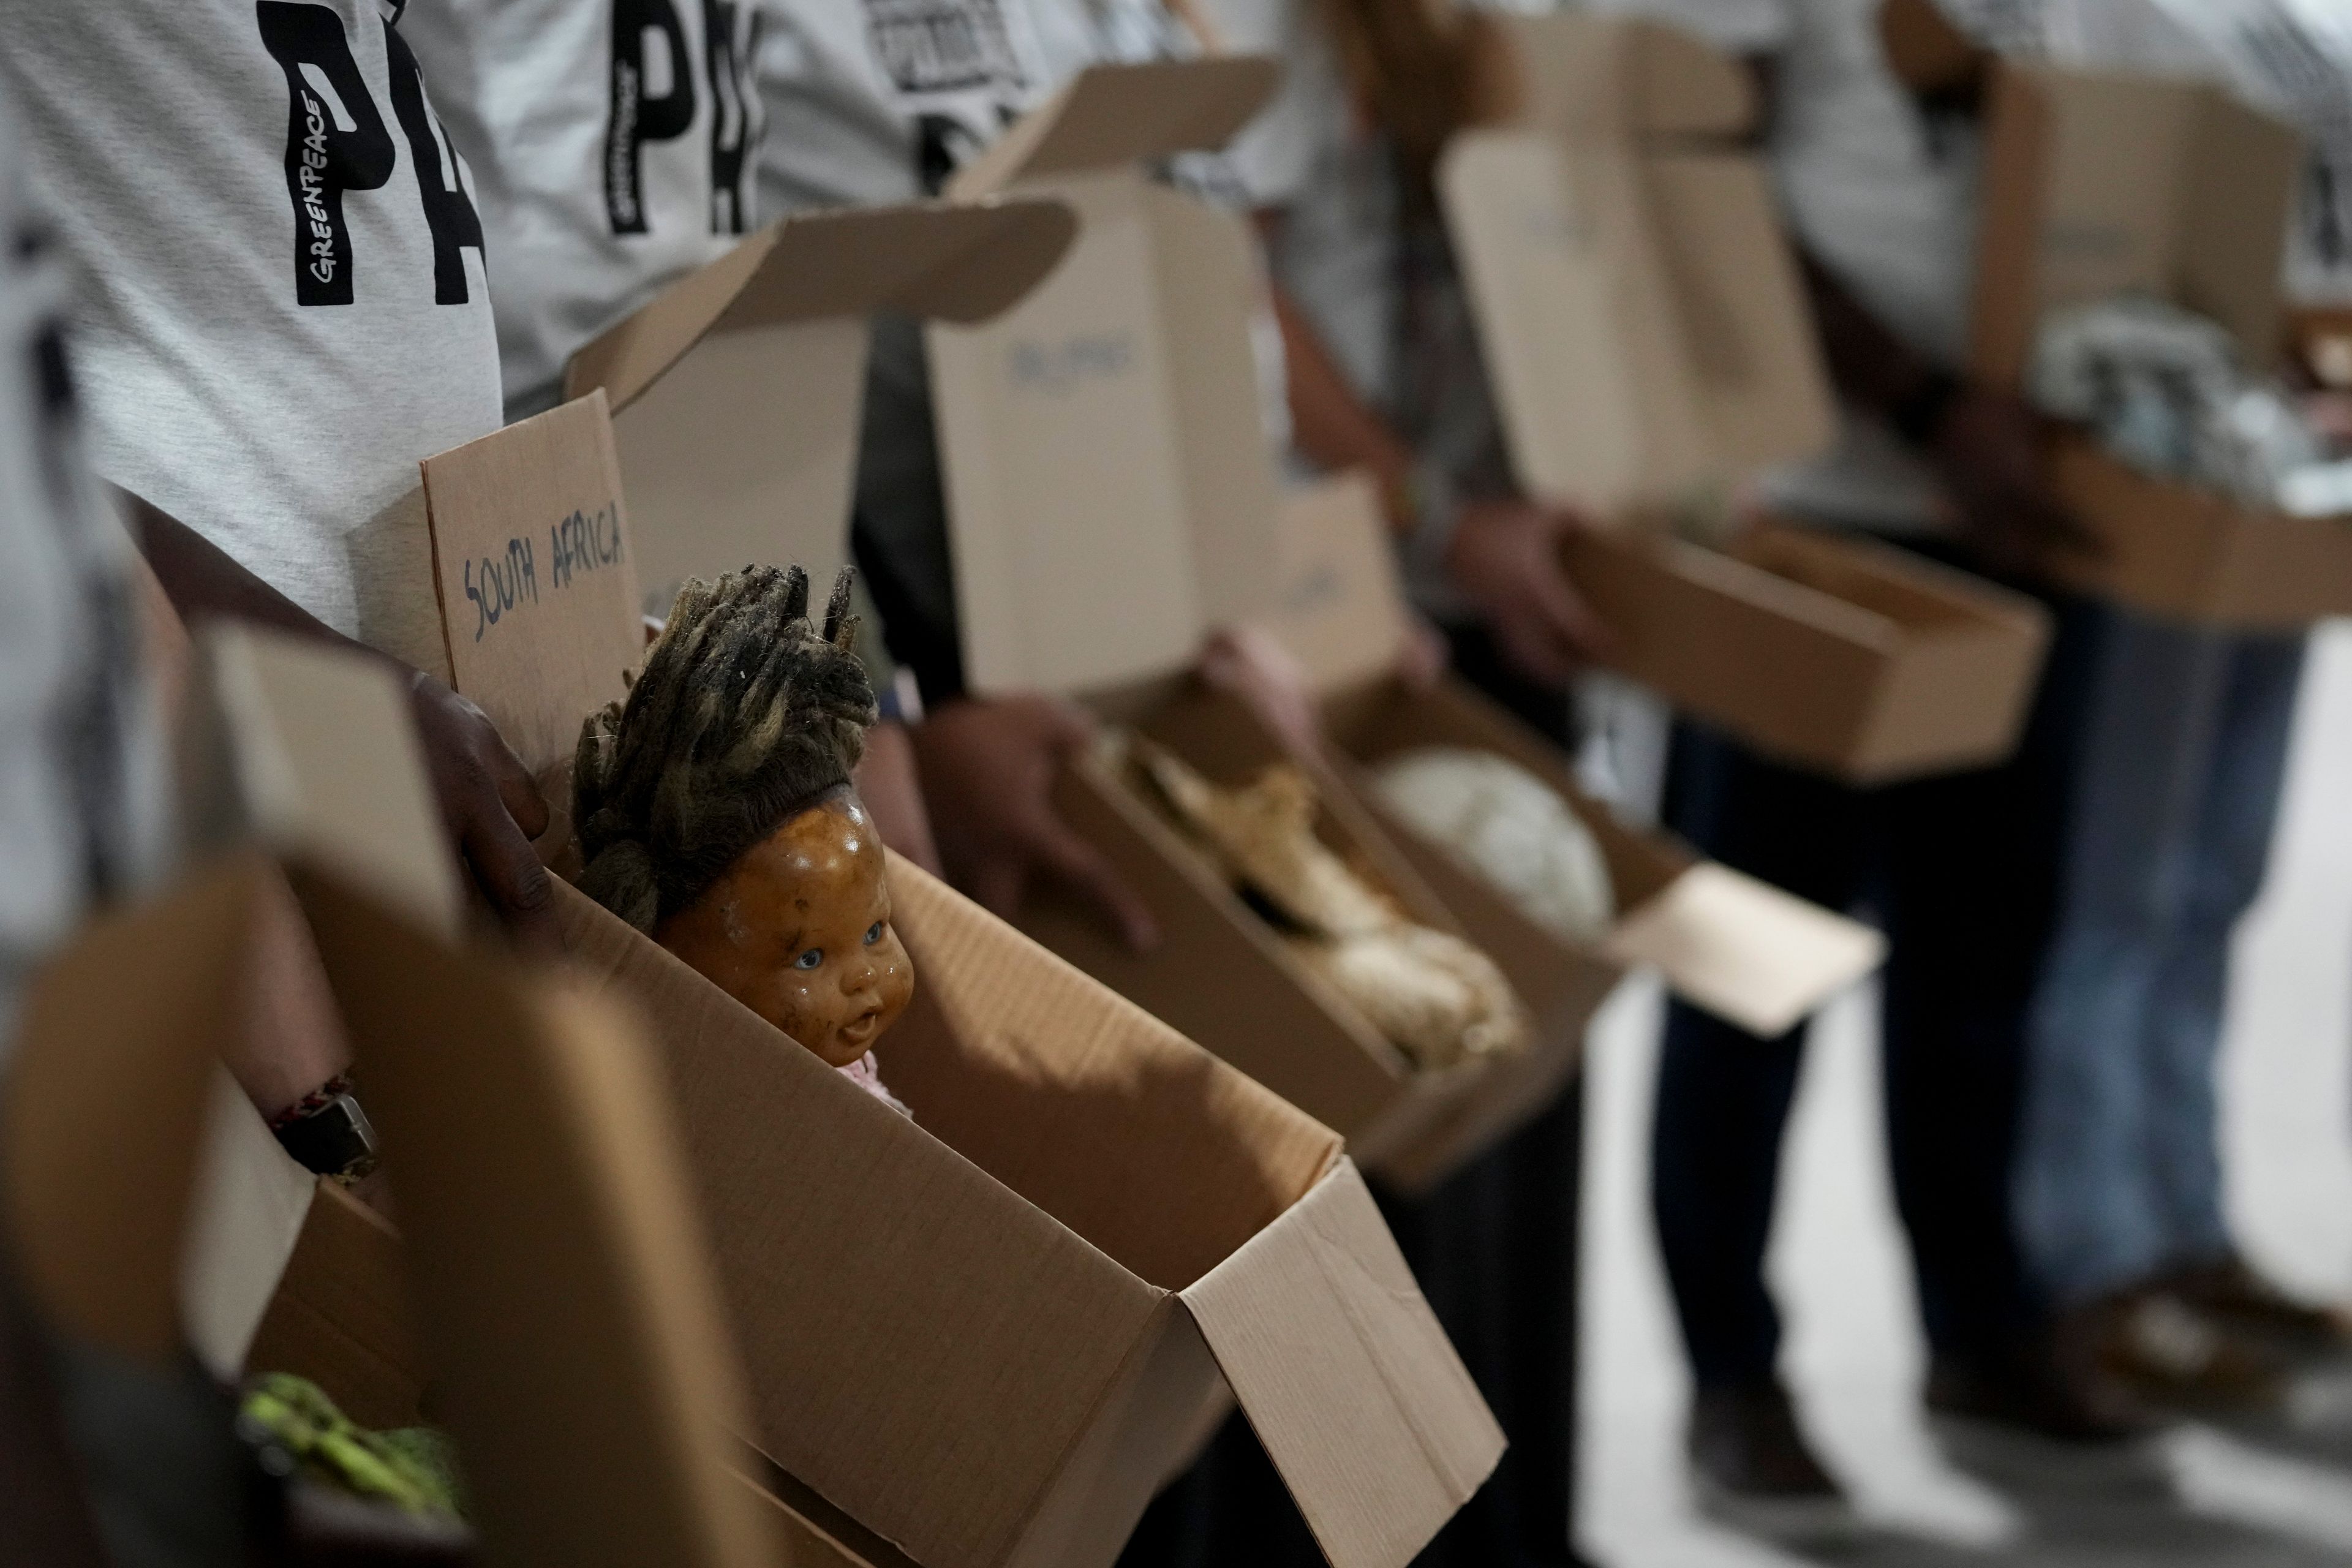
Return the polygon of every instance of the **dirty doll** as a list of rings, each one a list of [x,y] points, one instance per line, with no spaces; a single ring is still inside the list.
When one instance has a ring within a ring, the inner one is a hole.
[[[586,862],[582,890],[661,944],[784,1034],[903,1112],[877,1079],[872,1047],[912,997],[913,968],[892,926],[884,850],[850,778],[877,713],[868,679],[853,652],[857,620],[847,614],[851,573],[839,574],[821,628],[808,618],[809,581],[801,568],[757,567],[685,585],[627,698],[592,716],[583,727],[573,770],[574,808]]]

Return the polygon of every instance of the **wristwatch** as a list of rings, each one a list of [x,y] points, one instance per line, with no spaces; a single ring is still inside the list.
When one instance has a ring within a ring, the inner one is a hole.
[[[289,1156],[301,1165],[318,1174],[346,1181],[354,1181],[374,1170],[378,1157],[376,1134],[346,1075],[340,1075],[271,1121],[271,1130]]]

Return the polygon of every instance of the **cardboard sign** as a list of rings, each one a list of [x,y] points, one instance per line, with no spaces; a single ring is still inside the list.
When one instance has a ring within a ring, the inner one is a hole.
[[[2168,300],[2228,329],[2250,366],[2273,367],[2287,352],[2279,283],[2286,224],[2304,150],[2294,132],[2214,88],[2186,81],[2095,74],[2004,62],[1996,78],[1986,172],[1986,210],[1976,280],[1971,361],[1976,373],[2000,384],[2022,384],[2044,316],[2053,309],[2137,293]],[[2055,579],[2163,617],[2244,630],[2293,630],[2326,616],[2352,613],[2352,530],[2340,519],[2296,519],[2188,482],[2144,477],[2105,453],[2084,433],[2070,433],[2053,450],[2056,490],[2100,547],[2096,554],[2057,554],[2045,564]]]
[[[1598,949],[1585,951],[1543,931],[1448,855],[1388,814],[1360,773],[1354,786],[1467,928],[1533,1004],[1573,1037],[1626,966],[1653,965],[1684,998],[1759,1035],[1777,1035],[1877,966],[1885,942],[1870,929],[1706,861],[1664,836],[1631,827],[1583,793],[1559,750],[1457,680],[1423,694],[1408,690],[1391,676],[1402,602],[1370,487],[1360,479],[1343,479],[1298,493],[1286,515],[1286,615],[1274,626],[1303,656],[1323,692],[1333,738],[1360,769],[1422,746],[1456,746],[1497,753],[1535,773],[1563,798],[1601,844],[1619,899],[1619,925]]]
[[[601,391],[425,461],[436,577],[456,689],[478,702],[534,774],[569,764],[586,715],[625,694],[627,676],[643,662],[644,641],[635,562],[605,398]]]
[[[577,398],[601,387],[609,400],[650,612],[664,615],[686,577],[710,578],[750,563],[803,565],[821,583],[846,560],[870,314],[880,310],[954,321],[985,321],[1012,304],[1060,260],[1076,229],[1071,213],[1050,200],[992,201],[801,215],[772,226],[669,289],[575,354],[566,373],[567,395]]]
[[[1233,58],[1090,68],[1016,127],[955,184],[959,195],[1006,190],[1056,197],[1079,214],[1082,236],[1053,276],[1003,316],[982,328],[932,327],[928,335],[955,553],[966,679],[975,690],[1087,693],[1170,674],[1188,666],[1207,629],[1237,620],[1260,605],[1277,486],[1261,410],[1251,322],[1264,302],[1263,278],[1245,221],[1150,181],[1137,160],[1222,144],[1272,89],[1277,68],[1265,58]]]

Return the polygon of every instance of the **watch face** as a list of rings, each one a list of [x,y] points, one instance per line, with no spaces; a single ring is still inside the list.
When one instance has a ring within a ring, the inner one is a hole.
[[[299,1163],[317,1173],[326,1175],[359,1174],[373,1164],[377,1141],[371,1122],[354,1097],[345,1092],[315,1111],[278,1130],[279,1142]]]

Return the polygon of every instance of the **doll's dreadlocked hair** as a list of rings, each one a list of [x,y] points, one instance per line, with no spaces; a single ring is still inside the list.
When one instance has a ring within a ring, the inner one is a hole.
[[[643,931],[690,903],[740,858],[787,821],[847,784],[877,714],[868,677],[852,652],[858,621],[847,612],[853,574],[845,567],[836,579],[822,626],[811,623],[807,574],[759,566],[685,585],[625,701],[612,703],[583,723],[573,772],[574,814],[586,862],[582,890]]]

